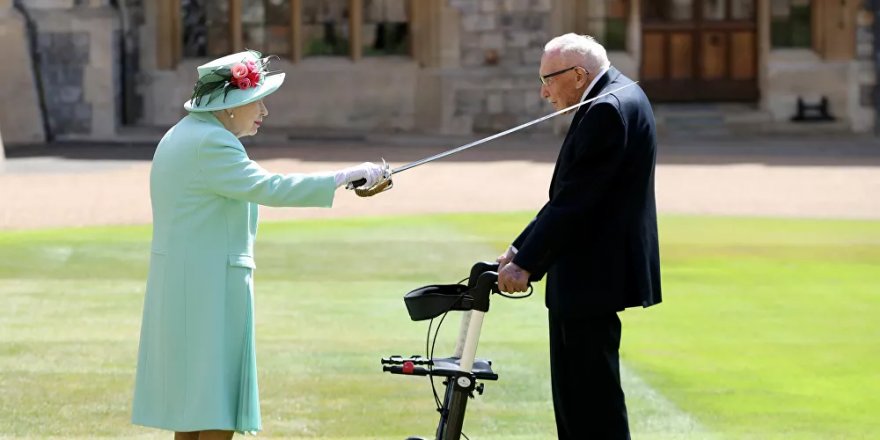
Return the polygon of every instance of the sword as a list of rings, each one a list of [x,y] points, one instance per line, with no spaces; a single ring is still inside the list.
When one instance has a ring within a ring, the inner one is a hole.
[[[449,150],[392,169],[383,161],[386,171],[382,179],[370,188],[359,188],[367,182],[364,178],[348,184],[347,189],[355,189],[357,195],[364,197],[371,196],[390,189],[393,184],[391,180],[392,175],[447,157],[518,131],[560,115],[566,113],[604,97],[620,91],[638,83],[636,81],[599,95],[593,98],[582,101],[563,109],[509,129]]]

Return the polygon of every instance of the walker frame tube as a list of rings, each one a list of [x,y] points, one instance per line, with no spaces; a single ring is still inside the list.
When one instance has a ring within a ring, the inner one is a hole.
[[[476,387],[476,378],[472,372],[473,365],[480,336],[483,319],[489,308],[489,297],[495,286],[497,279],[497,272],[484,270],[494,267],[490,265],[478,263],[472,270],[469,283],[474,300],[473,310],[465,312],[460,326],[456,354],[461,353],[459,364],[459,372],[454,376],[448,378],[446,382],[447,386],[442,407],[440,411],[441,415],[436,434],[436,440],[460,440],[468,398],[473,396],[473,392]]]

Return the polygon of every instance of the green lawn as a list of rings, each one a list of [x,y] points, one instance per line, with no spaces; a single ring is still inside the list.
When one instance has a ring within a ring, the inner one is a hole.
[[[661,218],[664,303],[648,310],[632,310],[622,313],[624,378],[634,438],[839,439],[877,438],[880,419],[880,222],[678,217]],[[401,297],[410,289],[429,283],[452,283],[467,275],[471,262],[496,256],[528,220],[529,214],[483,214],[263,224],[258,238],[256,283],[257,345],[265,438],[400,439],[413,433],[428,437],[437,421],[427,380],[382,374],[378,358],[392,354],[415,354],[423,352],[426,324],[409,321]],[[31,438],[65,437],[170,438],[169,434],[133,426],[128,421],[149,242],[149,226],[10,232],[0,232],[0,426],[0,437]],[[541,283],[534,297],[522,302],[496,298],[485,323],[478,355],[493,358],[501,380],[487,383],[485,394],[470,404],[465,428],[471,439],[551,439],[555,436],[549,392],[545,310]],[[444,325],[437,351],[447,355],[458,324],[457,316]]]

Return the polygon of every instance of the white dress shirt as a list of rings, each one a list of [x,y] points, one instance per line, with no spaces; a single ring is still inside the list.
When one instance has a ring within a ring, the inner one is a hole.
[[[596,83],[609,69],[609,67],[608,67],[601,69],[588,86],[583,94],[581,98],[581,102],[584,101],[591,90]]]

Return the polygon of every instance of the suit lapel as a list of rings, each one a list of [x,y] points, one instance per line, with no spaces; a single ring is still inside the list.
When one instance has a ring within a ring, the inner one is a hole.
[[[616,81],[621,74],[615,67],[609,67],[605,74],[596,81],[589,93],[585,96],[584,101],[587,101],[595,98],[608,91],[609,85]],[[579,108],[572,120],[572,127],[576,126],[578,121],[584,116],[592,105],[592,102]]]
[[[567,149],[568,144],[572,141],[573,134],[576,127],[577,127],[580,120],[586,113],[591,105],[584,105],[579,107],[573,117],[566,135],[561,146],[554,169],[549,190],[551,199],[552,198],[558,172],[559,172],[560,166]]]
[[[621,75],[620,71],[613,67],[610,67],[603,76],[599,78],[585,98],[585,100],[593,99],[608,91],[610,85],[615,82]],[[591,107],[592,104],[584,106],[585,107]]]
[[[580,121],[588,111],[592,103],[582,106],[578,109],[572,119],[571,124],[561,147],[551,180],[550,191],[550,197],[552,198],[554,188],[557,175],[563,155],[567,145],[572,139],[573,131]],[[584,101],[593,99],[605,92],[609,85],[618,79],[621,74],[620,71],[613,67],[609,67],[605,74],[596,81],[589,93],[585,96]]]

